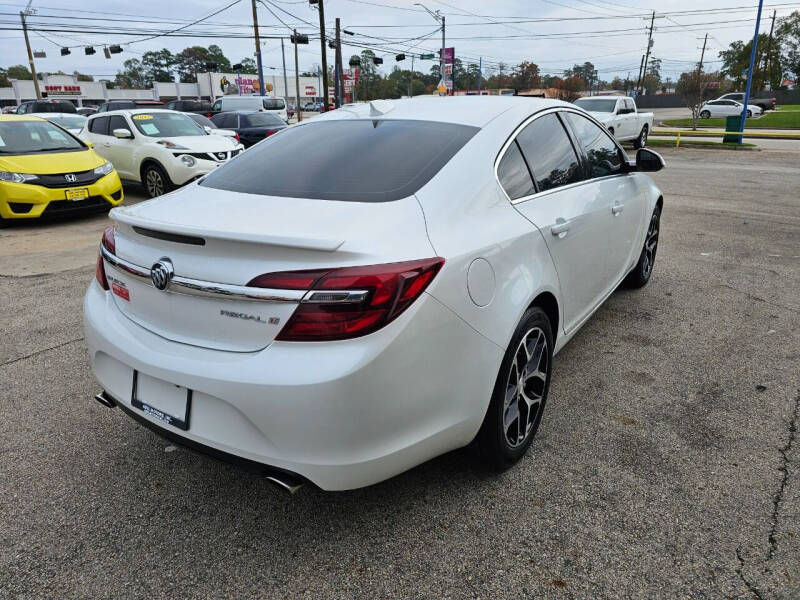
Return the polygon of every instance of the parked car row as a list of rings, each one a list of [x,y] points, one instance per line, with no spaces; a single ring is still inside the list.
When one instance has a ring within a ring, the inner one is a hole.
[[[737,101],[729,99],[717,99],[704,103],[701,107],[699,115],[703,119],[741,115],[743,110],[743,104]],[[763,113],[763,109],[759,106],[748,103],[746,115],[749,118],[755,116],[759,116]]]

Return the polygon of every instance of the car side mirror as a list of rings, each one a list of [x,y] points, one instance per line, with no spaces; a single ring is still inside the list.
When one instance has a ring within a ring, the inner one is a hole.
[[[636,170],[644,172],[654,172],[659,171],[665,167],[665,162],[662,156],[656,152],[647,148],[640,148],[636,154],[636,161],[635,159]]]
[[[122,139],[132,139],[133,135],[129,129],[125,128],[119,128],[113,130],[113,134],[115,138]]]
[[[91,149],[95,148],[94,147],[94,145],[92,142],[88,141],[82,140],[87,147]]]

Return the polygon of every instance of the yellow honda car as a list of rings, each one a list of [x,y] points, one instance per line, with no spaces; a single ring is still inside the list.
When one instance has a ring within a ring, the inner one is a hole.
[[[107,209],[122,203],[123,195],[120,179],[112,164],[95,153],[91,146],[60,127],[42,118],[22,115],[0,115],[0,226],[11,220],[46,217],[85,211]]]

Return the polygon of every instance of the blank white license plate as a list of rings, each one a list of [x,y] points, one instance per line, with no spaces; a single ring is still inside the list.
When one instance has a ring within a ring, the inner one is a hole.
[[[183,430],[189,430],[189,419],[191,408],[192,390],[134,371],[133,379],[131,404],[150,416]]]

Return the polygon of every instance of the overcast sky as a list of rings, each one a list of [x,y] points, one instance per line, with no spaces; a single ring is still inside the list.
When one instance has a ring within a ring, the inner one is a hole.
[[[704,32],[710,33],[705,62],[712,69],[719,66],[718,52],[734,40],[753,38],[757,2],[742,0],[671,0],[663,1],[613,0],[425,0],[425,5],[446,15],[447,46],[455,46],[456,56],[467,62],[477,62],[481,56],[487,69],[496,68],[500,61],[512,66],[524,60],[536,62],[544,73],[556,73],[577,63],[592,61],[603,79],[610,80],[615,75],[636,77],[645,46],[649,19],[644,16],[656,8],[653,56],[663,59],[662,77],[676,79],[681,72],[691,69],[699,57]],[[135,42],[149,35],[120,35],[124,31],[174,30],[223,8],[234,0],[194,0],[187,2],[156,0],[32,0],[36,14],[28,19],[33,26],[78,28],[89,27],[101,33],[31,32],[32,47],[47,51],[47,58],[36,61],[38,71],[77,71],[111,79],[127,58],[140,57],[143,52],[165,47],[176,53],[187,46],[218,44],[233,62],[254,55],[253,40],[209,36],[251,35],[252,15],[250,0],[244,0],[181,33],[192,30],[205,34],[198,37],[161,37]],[[393,68],[396,51],[434,51],[442,44],[436,21],[412,0],[325,0],[326,27],[332,32],[336,16],[355,37],[343,36],[344,42],[353,41],[370,46],[385,59],[384,72]],[[262,35],[286,35],[288,25],[308,33],[318,32],[318,11],[301,0],[264,0],[274,13],[258,3],[258,17]],[[18,14],[28,1],[0,1],[0,66],[28,64]],[[262,48],[266,76],[281,68],[280,41],[266,39]],[[311,70],[320,60],[319,39],[300,47],[300,71]],[[766,4],[760,30],[768,34],[773,7],[780,17],[800,8],[800,2]],[[104,59],[102,44],[124,44],[124,52]],[[87,57],[81,47],[85,44],[96,44],[98,53]],[[59,45],[79,46],[68,56],[60,56]],[[287,43],[287,68],[293,73],[293,52]],[[344,46],[345,60],[363,47]],[[675,13],[708,9],[724,9],[712,14]],[[415,63],[415,70],[428,71],[432,62]],[[410,68],[409,58],[399,66]]]

